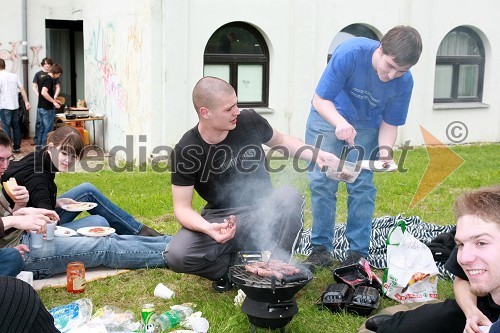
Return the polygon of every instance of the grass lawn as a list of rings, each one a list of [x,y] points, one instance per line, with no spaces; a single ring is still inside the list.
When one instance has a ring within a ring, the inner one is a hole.
[[[88,283],[85,293],[78,295],[68,294],[64,288],[44,289],[39,293],[47,308],[62,305],[82,297],[91,298],[95,309],[107,305],[117,306],[124,310],[133,310],[138,321],[142,303],[154,303],[158,312],[168,310],[171,305],[187,302],[197,303],[197,308],[210,323],[210,332],[250,332],[251,326],[240,308],[234,306],[233,301],[236,291],[220,294],[213,292],[210,281],[193,276],[175,273],[167,269],[142,269],[98,281]],[[375,179],[378,190],[375,217],[400,214],[420,216],[424,221],[442,225],[454,223],[452,205],[455,197],[466,190],[500,183],[500,169],[499,164],[500,144],[457,146],[452,148],[465,162],[427,196],[411,209],[410,205],[429,161],[426,149],[419,148],[409,151],[403,164],[407,171],[388,174],[376,174]],[[82,182],[91,182],[113,201],[145,223],[164,233],[174,234],[179,227],[173,215],[169,172],[115,172],[104,170],[99,172],[58,175],[56,179],[61,193]],[[325,289],[333,280],[330,270],[325,269],[315,273],[314,279],[296,295],[300,311],[287,326],[287,332],[320,333],[349,333],[356,331],[366,318],[345,313],[334,314],[316,309],[315,302]],[[306,198],[305,216],[306,228],[311,226],[310,198],[305,173],[293,171],[291,164],[285,161],[274,161],[273,166],[282,163],[286,166],[285,170],[272,176],[275,184],[291,184],[298,188]],[[176,292],[176,298],[172,300],[162,300],[153,296],[154,287],[161,282]],[[341,186],[338,196],[337,221],[346,221],[346,198],[345,187]],[[453,297],[451,281],[439,281],[439,298]],[[381,307],[395,305],[393,301],[384,298]],[[203,205],[203,201],[197,197],[195,208],[199,210]],[[267,331],[259,328],[258,333]]]

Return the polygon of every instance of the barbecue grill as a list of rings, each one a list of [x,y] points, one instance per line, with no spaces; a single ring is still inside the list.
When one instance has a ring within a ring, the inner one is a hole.
[[[257,327],[273,329],[280,329],[280,332],[284,333],[286,325],[291,321],[293,317],[298,311],[298,307],[294,297],[296,293],[312,280],[313,275],[310,271],[304,268],[300,268],[300,272],[292,275],[284,275],[282,279],[278,279],[274,276],[260,276],[247,271],[244,265],[236,265],[229,268],[229,278],[234,284],[245,292],[246,296],[242,306],[242,311],[246,314],[252,326],[252,333],[256,332]]]

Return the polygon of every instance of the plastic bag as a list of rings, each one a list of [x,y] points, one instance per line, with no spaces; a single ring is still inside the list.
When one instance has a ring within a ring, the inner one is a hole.
[[[125,311],[121,310],[118,306],[107,306],[97,309],[90,323],[99,323],[103,325],[109,333],[116,332],[133,332],[136,327],[138,323],[134,321],[135,317],[133,312],[129,310]]]
[[[437,291],[438,269],[436,265],[431,252],[428,247],[417,239],[410,233],[406,231],[406,225],[404,221],[399,221],[390,233],[386,241],[387,247],[387,267],[385,270],[383,278],[383,289],[386,296],[398,301],[403,304],[433,300],[438,298]]]

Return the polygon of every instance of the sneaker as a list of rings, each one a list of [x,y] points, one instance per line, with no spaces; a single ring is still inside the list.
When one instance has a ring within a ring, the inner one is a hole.
[[[308,257],[302,264],[310,269],[313,273],[316,269],[321,268],[333,265],[334,260],[330,252],[326,248],[325,246],[315,246],[311,253]]]
[[[221,293],[228,291],[230,291],[234,289],[234,285],[225,274],[223,277],[219,279],[212,282],[212,287],[216,292]]]
[[[343,260],[339,266],[339,267],[343,267],[353,265],[359,262],[360,259],[364,257],[363,256],[357,252],[355,251],[348,250],[346,258]]]
[[[20,149],[14,149],[11,151],[15,154],[17,154],[21,152]]]

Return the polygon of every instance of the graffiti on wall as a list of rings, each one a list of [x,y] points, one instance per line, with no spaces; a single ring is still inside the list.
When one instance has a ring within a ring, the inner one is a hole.
[[[33,68],[35,66],[40,67],[41,65],[41,63],[39,59],[39,53],[42,48],[44,48],[40,45],[36,45],[38,46],[31,46],[30,48],[33,54],[31,64],[31,68]]]
[[[95,27],[84,37],[87,41],[85,47],[86,80],[85,84],[86,98],[90,108],[97,112],[106,114],[107,119],[114,119],[106,124],[108,132],[113,132],[113,137],[122,138],[127,133],[140,131],[145,119],[140,110],[144,109],[144,97],[141,103],[141,96],[144,96],[149,86],[141,76],[142,46],[142,24],[118,19],[111,21],[101,21],[90,22],[89,26]]]
[[[10,43],[9,41],[10,47],[11,48],[8,48],[0,49],[0,58],[4,60],[6,64],[6,70],[11,70],[9,71],[13,73],[17,73],[17,72],[19,61],[19,54],[17,50],[21,43],[21,41],[11,41]],[[2,45],[1,42],[0,45]]]
[[[6,70],[19,75],[18,71],[20,68],[21,58],[21,54],[18,50],[22,43],[22,41],[11,41],[7,43],[10,44],[10,47],[0,49],[0,58],[4,60],[6,64]],[[39,62],[38,57],[39,51],[43,48],[40,44],[39,46],[31,46],[30,48],[32,52],[31,67],[32,68],[35,66],[40,66],[40,60]],[[3,43],[0,43],[0,48],[2,47]]]

